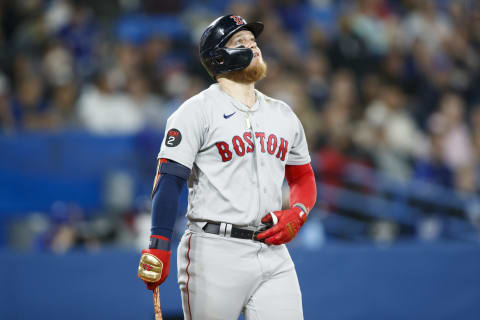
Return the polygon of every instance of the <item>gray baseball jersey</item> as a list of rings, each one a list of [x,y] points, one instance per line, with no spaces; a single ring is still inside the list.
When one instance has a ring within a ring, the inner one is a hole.
[[[207,220],[211,221],[257,229],[261,219],[267,212],[280,210],[282,205],[282,188],[286,164],[302,165],[310,162],[305,136],[301,123],[286,103],[268,97],[256,90],[257,102],[251,109],[236,101],[222,90],[217,83],[207,89],[187,101],[168,119],[165,137],[158,157],[176,161],[192,169],[189,181],[188,227],[178,247],[177,253],[178,281],[180,288],[185,319],[234,320],[243,312],[247,320],[290,319],[303,319],[300,289],[294,267],[285,245],[269,246],[261,242],[245,239],[238,239],[202,232]]]
[[[218,84],[213,85],[186,101],[167,120],[166,131],[158,157],[172,160],[192,169],[188,184],[189,191],[187,217],[191,221],[215,221],[229,223],[240,226],[258,226],[262,217],[268,212],[280,210],[282,205],[282,187],[285,171],[285,165],[302,165],[311,162],[303,128],[298,118],[286,103],[269,97],[256,90],[257,102],[250,108],[234,99],[222,90]]]

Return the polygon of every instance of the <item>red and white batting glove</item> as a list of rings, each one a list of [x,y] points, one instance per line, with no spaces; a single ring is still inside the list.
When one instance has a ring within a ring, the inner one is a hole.
[[[149,249],[142,250],[142,255],[140,259],[138,270],[138,277],[144,281],[146,285],[149,290],[153,290],[159,285],[165,281],[169,274],[170,266],[170,262],[171,250],[164,250],[151,248]],[[166,237],[164,241],[169,241]],[[157,236],[151,236],[154,237],[159,237]]]
[[[298,207],[294,207],[286,210],[278,211],[269,213],[261,219],[262,223],[273,223],[274,226],[257,235],[257,239],[260,240],[264,239],[265,244],[271,244],[278,245],[286,243],[290,241],[296,236],[300,229],[307,219],[307,215]]]

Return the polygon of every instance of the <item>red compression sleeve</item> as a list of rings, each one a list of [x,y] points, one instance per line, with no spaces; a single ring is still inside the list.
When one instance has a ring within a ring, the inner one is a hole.
[[[317,193],[316,188],[316,184],[314,175],[313,170],[310,164],[306,164],[304,165],[286,165],[285,170],[285,176],[287,181],[290,188],[290,195],[289,199],[290,203],[290,207],[297,203],[303,204],[309,212],[312,209],[315,203]]]

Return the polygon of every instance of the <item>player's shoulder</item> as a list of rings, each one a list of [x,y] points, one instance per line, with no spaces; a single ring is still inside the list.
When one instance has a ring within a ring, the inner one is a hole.
[[[294,112],[290,106],[285,102],[281,100],[274,98],[271,97],[257,90],[257,93],[260,94],[267,108],[271,111],[279,112],[287,116],[292,117],[296,117],[296,116]]]

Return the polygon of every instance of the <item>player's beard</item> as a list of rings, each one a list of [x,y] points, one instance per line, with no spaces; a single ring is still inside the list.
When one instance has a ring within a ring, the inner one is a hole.
[[[256,62],[250,64],[247,68],[240,70],[231,72],[225,75],[225,77],[235,82],[242,83],[253,83],[258,81],[262,79],[266,76],[267,70],[267,65],[260,56]]]

